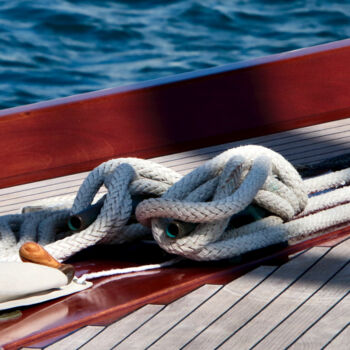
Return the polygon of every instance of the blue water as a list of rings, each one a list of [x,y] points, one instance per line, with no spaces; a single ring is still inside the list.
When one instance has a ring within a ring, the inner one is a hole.
[[[237,0],[124,0],[119,1],[105,0],[6,0],[0,0],[0,109],[105,88],[113,87],[179,73],[210,67],[346,38],[350,36],[350,1],[337,1]]]

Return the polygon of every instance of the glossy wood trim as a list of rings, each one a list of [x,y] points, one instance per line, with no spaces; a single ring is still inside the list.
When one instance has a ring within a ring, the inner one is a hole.
[[[88,170],[105,160],[115,157],[128,156],[151,157],[245,138],[348,117],[350,113],[350,91],[348,84],[350,73],[350,39],[338,42],[245,62],[124,87],[91,93],[0,111],[0,161],[2,165],[0,172],[0,188]]]
[[[205,284],[224,284],[261,265],[271,264],[278,265],[288,260],[288,256],[312,247],[324,244],[333,240],[332,246],[350,235],[350,226],[281,249],[271,248],[249,254],[240,263],[224,262],[207,264],[203,263],[189,262],[181,266],[164,269],[158,272],[131,277],[126,279],[114,276],[97,280],[93,289],[88,290],[50,302],[35,306],[24,310],[22,319],[11,322],[0,324],[0,339],[5,335],[12,334],[12,340],[3,345],[5,350],[16,349],[21,346],[43,346],[57,339],[61,336],[85,325],[106,325],[146,304],[153,303],[166,304]],[[84,254],[75,258],[80,262],[74,263],[79,274],[86,272],[119,266],[131,263],[123,261],[123,253],[130,256],[129,251],[119,247],[120,262],[110,260],[104,249],[103,253],[103,259],[98,261],[91,259],[92,250],[85,255],[88,259],[84,261]],[[152,254],[142,254],[145,250],[143,246],[136,247],[132,245],[134,252],[133,257],[139,263],[143,263],[147,255],[164,259],[163,253],[154,246]],[[113,247],[115,255],[118,247]],[[139,285],[143,286],[142,291]]]

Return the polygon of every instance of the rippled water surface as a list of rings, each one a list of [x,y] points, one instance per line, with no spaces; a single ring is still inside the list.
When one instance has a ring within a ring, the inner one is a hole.
[[[57,0],[53,1],[33,0],[0,0],[0,109],[94,90],[101,89],[224,64],[346,38],[350,36],[350,1],[344,1],[224,0],[124,0],[120,1],[104,0]]]

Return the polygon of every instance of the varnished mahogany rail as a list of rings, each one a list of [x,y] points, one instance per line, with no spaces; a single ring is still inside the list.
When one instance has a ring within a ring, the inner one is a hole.
[[[337,42],[254,60],[124,87],[106,90],[0,111],[0,188],[88,170],[105,160],[114,157],[127,156],[152,157],[175,152],[222,143],[342,118],[350,115],[350,91],[348,83],[350,79],[350,39]]]

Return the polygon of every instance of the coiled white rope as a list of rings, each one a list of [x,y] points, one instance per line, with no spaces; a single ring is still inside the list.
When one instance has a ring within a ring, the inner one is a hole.
[[[293,166],[278,153],[260,146],[243,146],[226,151],[183,177],[172,170],[150,161],[131,158],[112,160],[102,164],[91,172],[81,186],[75,199],[62,199],[41,210],[23,214],[3,216],[0,220],[0,261],[12,261],[17,259],[19,246],[29,240],[43,244],[52,256],[61,261],[89,246],[102,243],[121,243],[143,238],[152,233],[156,242],[168,252],[195,260],[215,260],[227,258],[299,236],[303,236],[350,221],[349,188],[344,186],[350,182],[350,169],[344,170],[303,181]],[[87,229],[77,233],[61,232],[68,217],[88,207],[93,201],[102,185],[108,189],[100,214]],[[240,227],[232,228],[230,219],[253,203],[267,210],[272,215]],[[167,229],[169,222],[174,219],[197,224],[187,236],[176,238],[169,236]],[[144,200],[136,207],[137,224],[129,220],[133,214],[132,199],[137,196],[156,197]],[[343,188],[307,199],[309,194],[339,187]]]

